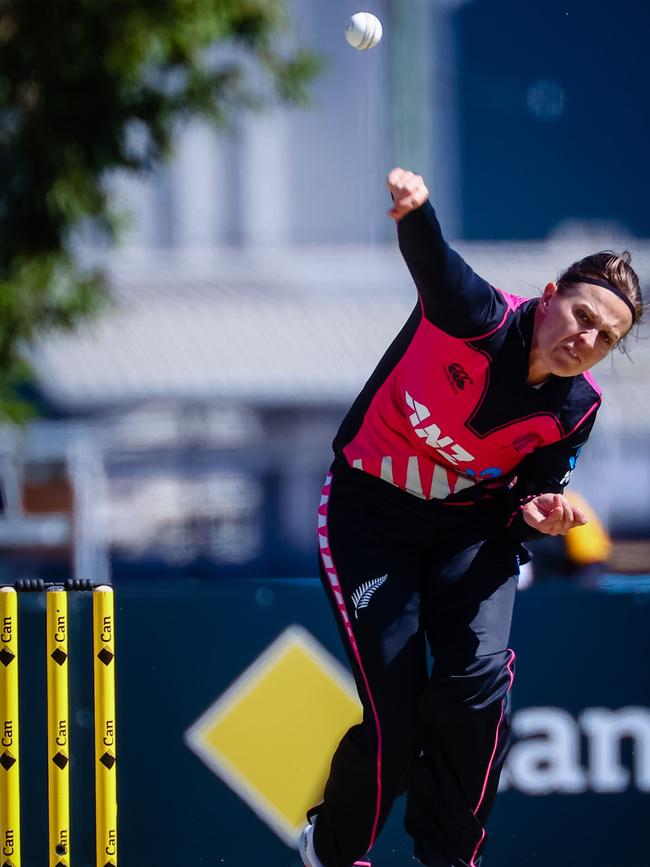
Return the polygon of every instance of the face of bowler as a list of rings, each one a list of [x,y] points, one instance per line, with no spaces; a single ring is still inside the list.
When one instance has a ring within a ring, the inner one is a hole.
[[[546,287],[536,312],[529,366],[529,383],[534,384],[541,382],[551,374],[565,377],[577,375],[591,368],[607,355],[632,326],[632,316],[625,302],[609,289],[588,283],[567,284],[560,293],[555,283],[549,283]]]

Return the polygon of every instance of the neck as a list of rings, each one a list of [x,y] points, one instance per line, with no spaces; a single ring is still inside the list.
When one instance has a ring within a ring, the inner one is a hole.
[[[551,371],[540,357],[537,340],[537,334],[541,319],[541,311],[538,303],[535,311],[535,315],[531,340],[531,346],[529,354],[529,359],[527,385],[538,385],[544,382],[551,375]]]
[[[551,374],[550,369],[542,363],[540,359],[536,357],[537,353],[534,347],[530,351],[527,384],[532,385],[538,385],[545,381]]]

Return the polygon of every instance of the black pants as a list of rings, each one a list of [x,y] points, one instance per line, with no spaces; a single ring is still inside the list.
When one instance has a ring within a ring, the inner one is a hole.
[[[506,542],[485,541],[457,510],[438,506],[427,513],[396,508],[392,497],[373,494],[348,479],[328,476],[319,507],[319,534],[321,576],[337,620],[363,704],[363,722],[349,730],[336,750],[315,829],[315,849],[325,867],[348,867],[372,846],[397,796],[407,792],[406,828],[414,839],[416,856],[429,867],[477,867],[485,842],[485,822],[493,802],[509,736],[509,691],[513,681],[514,653],[507,648],[518,573],[516,548]],[[435,663],[428,672],[426,648],[427,640]]]

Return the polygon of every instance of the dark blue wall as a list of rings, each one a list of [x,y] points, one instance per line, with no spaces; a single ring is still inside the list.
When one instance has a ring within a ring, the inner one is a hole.
[[[116,654],[118,681],[117,738],[120,815],[120,863],[140,867],[197,867],[242,864],[252,867],[298,867],[299,859],[183,743],[183,733],[289,624],[301,624],[342,661],[338,636],[318,581],[309,579],[202,582],[179,578],[176,582],[126,582],[116,586]],[[573,731],[584,709],[639,707],[649,716],[650,595],[612,595],[547,585],[519,594],[511,643],[518,655],[514,693],[515,715],[535,706],[564,716]],[[485,866],[526,867],[639,867],[647,862],[647,792],[642,792],[635,774],[619,793],[597,793],[590,782],[584,794],[531,796],[515,786],[499,795],[489,831],[491,856]],[[24,867],[42,867],[46,817],[44,721],[44,616],[37,597],[21,598],[21,619],[24,816]],[[73,786],[75,793],[73,837],[76,864],[92,863],[92,751],[89,599],[74,598],[71,608],[71,649],[74,722],[71,728]],[[377,867],[402,867],[410,862],[410,844],[401,829],[399,804],[377,847]],[[627,769],[635,768],[630,741],[625,738],[622,761]],[[580,766],[590,769],[587,739],[581,735]]]
[[[547,0],[534,4],[511,0],[476,0],[465,5],[456,18],[460,49],[461,141],[463,192],[463,230],[466,238],[542,238],[562,219],[616,221],[637,236],[650,236],[648,145],[650,130],[650,101],[648,97],[648,34],[650,30],[650,4],[636,0],[621,0],[617,4],[585,0]],[[549,82],[552,86],[528,91],[540,82]],[[527,94],[534,105],[528,107]]]

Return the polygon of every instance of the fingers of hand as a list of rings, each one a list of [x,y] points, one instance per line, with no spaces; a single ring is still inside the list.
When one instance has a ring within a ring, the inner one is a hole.
[[[406,203],[407,204],[401,203],[397,204],[387,212],[390,217],[394,219],[399,219],[405,216],[412,211],[418,208],[423,202],[413,202],[412,204]]]
[[[557,501],[558,501],[557,508],[559,520],[560,532],[566,532],[570,527],[574,525],[574,515],[572,506],[567,499],[559,495],[558,494]]]
[[[586,514],[576,506],[573,506],[574,520],[576,521],[576,525],[582,525],[588,523],[588,518]]]
[[[563,496],[557,495],[541,495],[535,498],[525,505],[523,511],[524,520],[532,527],[543,533],[550,535],[565,534],[568,530],[586,523],[587,519],[583,512],[573,505]]]
[[[556,535],[565,533],[565,521],[561,505],[557,505],[548,515],[544,516],[537,524],[536,529],[541,532],[550,535]]]
[[[587,516],[576,506],[572,505],[570,501],[565,497],[560,495],[556,495],[556,501],[561,509],[561,519],[558,525],[560,527],[559,532],[564,533],[573,528],[587,523]]]
[[[528,525],[532,527],[537,528],[539,525],[546,517],[539,507],[536,501],[533,500],[524,505],[522,510],[523,518]]]
[[[387,186],[393,200],[393,206],[388,213],[393,219],[398,219],[413,210],[421,206],[427,199],[429,194],[422,177],[411,172],[400,168],[395,168],[388,174]]]

